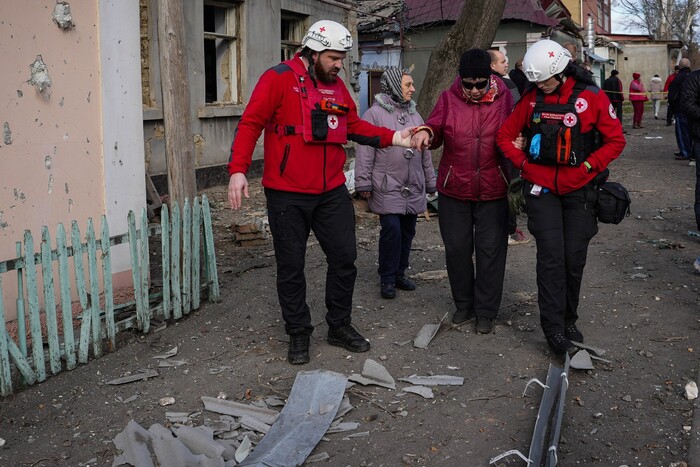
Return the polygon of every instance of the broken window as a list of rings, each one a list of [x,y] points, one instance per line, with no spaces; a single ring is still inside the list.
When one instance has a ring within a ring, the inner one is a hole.
[[[281,18],[281,60],[284,61],[293,58],[296,52],[301,46],[301,41],[305,32],[304,23],[305,17],[300,16],[286,11],[282,11]]]
[[[205,103],[240,103],[240,25],[241,3],[237,1],[205,1],[203,11],[205,86]]]

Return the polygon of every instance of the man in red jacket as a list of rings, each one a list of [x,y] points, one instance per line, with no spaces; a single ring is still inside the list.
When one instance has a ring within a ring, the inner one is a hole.
[[[531,46],[524,58],[524,70],[529,80],[537,87],[523,96],[498,133],[496,141],[504,155],[520,168],[527,208],[528,228],[535,238],[537,246],[537,282],[541,324],[548,343],[555,353],[562,354],[576,349],[572,341],[583,342],[583,336],[576,326],[580,289],[589,243],[598,230],[595,209],[597,193],[592,183],[598,174],[606,177],[608,164],[620,155],[625,145],[622,127],[606,94],[595,86],[588,73],[578,71],[579,67],[569,65],[570,55],[562,46],[552,40],[541,40]],[[527,136],[529,144],[523,152],[511,143],[521,133]]]
[[[306,301],[306,284],[304,272],[306,244],[312,229],[326,256],[327,264],[325,303],[327,308],[328,342],[354,352],[368,352],[370,344],[351,323],[351,303],[357,270],[354,263],[357,257],[353,207],[345,183],[343,168],[346,156],[342,145],[349,139],[358,143],[381,147],[392,145],[410,146],[410,128],[401,132],[375,126],[360,119],[353,101],[344,83],[337,76],[342,67],[346,52],[352,48],[352,37],[347,29],[339,23],[323,20],[312,25],[302,41],[302,51],[293,58],[268,70],[261,76],[235,132],[228,169],[230,174],[228,196],[232,209],[239,209],[243,197],[248,197],[248,182],[246,176],[257,140],[264,129],[264,162],[262,182],[267,200],[267,206],[277,265],[277,291],[287,333],[290,337],[288,361],[293,364],[308,364],[310,336],[313,330],[309,306]]]

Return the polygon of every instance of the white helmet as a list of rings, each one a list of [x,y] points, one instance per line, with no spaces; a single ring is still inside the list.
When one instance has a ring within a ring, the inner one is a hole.
[[[564,71],[572,58],[570,52],[556,42],[548,39],[544,39],[537,42],[528,49],[523,59],[523,70],[530,82],[542,82]]]
[[[352,35],[344,26],[336,22],[328,20],[322,20],[313,24],[301,41],[302,47],[307,47],[317,52],[321,52],[325,50],[331,50],[345,52],[351,50],[353,43]]]

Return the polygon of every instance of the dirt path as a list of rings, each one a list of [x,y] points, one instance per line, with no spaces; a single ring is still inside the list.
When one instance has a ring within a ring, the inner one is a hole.
[[[667,466],[687,459],[693,411],[693,403],[684,398],[685,383],[697,379],[700,319],[699,276],[693,272],[692,262],[700,253],[700,241],[686,235],[694,226],[692,206],[695,168],[673,159],[675,144],[672,131],[663,121],[651,119],[644,130],[629,130],[625,153],[612,167],[612,179],[625,184],[633,195],[632,216],[618,226],[602,225],[590,248],[580,307],[580,325],[588,343],[606,349],[610,364],[596,363],[594,371],[571,371],[559,453],[560,465]],[[348,374],[360,372],[366,357],[380,361],[395,378],[412,375],[445,374],[465,377],[465,385],[436,387],[434,400],[373,386],[352,388],[349,393],[353,409],[344,420],[358,422],[366,436],[347,438],[345,434],[331,434],[313,451],[329,453],[329,465],[348,466],[443,465],[448,466],[487,465],[490,458],[512,448],[527,453],[542,390],[533,387],[523,398],[524,384],[533,377],[544,379],[550,363],[563,364],[549,353],[540,329],[536,300],[534,243],[510,247],[502,307],[494,335],[476,336],[471,324],[441,331],[426,350],[415,349],[409,342],[425,323],[435,323],[452,308],[447,280],[419,281],[416,292],[400,292],[394,301],[380,299],[376,269],[377,221],[370,216],[360,216],[358,226],[359,270],[354,303],[354,321],[373,344],[370,353],[357,355],[326,344],[323,311],[325,261],[318,245],[311,241],[307,259],[309,301],[317,328],[312,337],[312,362],[304,370],[326,369]],[[233,401],[288,394],[299,367],[286,364],[286,338],[278,309],[271,244],[254,248],[235,247],[228,226],[266,215],[258,179],[252,181],[253,195],[242,212],[234,213],[225,207],[225,187],[207,191],[215,207],[214,221],[217,226],[222,303],[206,306],[178,324],[170,323],[166,331],[146,336],[123,334],[119,351],[6,398],[1,408],[0,435],[7,443],[0,451],[1,465],[111,465],[115,452],[112,440],[132,418],[146,428],[154,423],[166,424],[165,411],[203,412],[193,418],[196,425],[215,415],[204,411],[199,396],[224,393]],[[419,221],[412,259],[412,274],[445,269],[444,256],[436,219]],[[176,346],[185,366],[161,369],[156,379],[110,387],[105,382],[141,368],[158,366],[152,356]],[[175,405],[161,408],[157,401],[164,396],[175,397]],[[510,457],[511,465],[524,464]]]

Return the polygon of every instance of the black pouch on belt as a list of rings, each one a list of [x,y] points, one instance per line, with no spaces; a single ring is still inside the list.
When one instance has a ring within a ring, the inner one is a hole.
[[[311,111],[312,134],[313,140],[322,141],[327,139],[328,133],[328,115],[325,111],[318,109]]]

